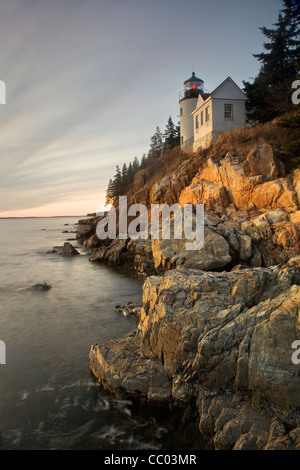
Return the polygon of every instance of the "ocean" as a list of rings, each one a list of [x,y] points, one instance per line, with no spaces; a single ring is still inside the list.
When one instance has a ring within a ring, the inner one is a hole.
[[[131,333],[137,326],[136,318],[119,314],[114,311],[115,305],[132,301],[141,303],[143,282],[104,265],[91,263],[84,249],[77,244],[75,231],[78,218],[55,218],[0,219],[1,268],[0,273],[0,340],[6,344],[6,364],[0,364],[0,449],[40,450],[57,449],[65,450],[82,449],[125,450],[183,448],[174,412],[164,408],[136,404],[129,400],[119,400],[102,389],[89,369],[89,353],[91,345],[122,337]],[[81,256],[68,258],[46,252],[55,246],[61,245],[68,240],[80,251]],[[29,287],[46,282],[52,289],[45,291],[34,290]]]

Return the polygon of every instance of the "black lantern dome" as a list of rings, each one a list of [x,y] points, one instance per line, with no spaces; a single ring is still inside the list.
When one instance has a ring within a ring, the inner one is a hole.
[[[204,81],[201,79],[195,76],[195,73],[193,72],[191,77],[184,82],[184,98],[191,98],[198,97],[200,93],[204,93]]]

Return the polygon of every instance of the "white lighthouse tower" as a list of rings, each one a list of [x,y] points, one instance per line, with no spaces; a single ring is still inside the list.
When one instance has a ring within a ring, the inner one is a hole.
[[[196,77],[194,71],[191,77],[184,82],[184,90],[180,94],[179,98],[180,112],[180,141],[181,149],[188,152],[193,150],[194,132],[193,116],[192,113],[195,110],[199,94],[204,92],[204,83],[202,79]]]

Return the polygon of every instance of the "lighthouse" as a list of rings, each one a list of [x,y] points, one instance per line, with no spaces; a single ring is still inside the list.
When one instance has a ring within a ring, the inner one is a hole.
[[[192,151],[193,147],[194,135],[194,130],[193,117],[192,112],[195,110],[198,99],[199,94],[204,92],[204,84],[203,80],[195,76],[195,73],[193,72],[191,77],[184,81],[184,90],[180,93],[179,97],[180,113],[180,141],[181,149],[187,152]]]

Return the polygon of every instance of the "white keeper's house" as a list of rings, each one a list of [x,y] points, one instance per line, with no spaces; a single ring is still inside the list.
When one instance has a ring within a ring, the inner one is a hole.
[[[213,92],[209,93],[205,92],[203,80],[196,78],[194,71],[191,77],[184,82],[184,89],[180,94],[180,139],[181,149],[188,153],[195,152],[201,148],[207,148],[212,144],[223,131],[230,131],[238,127],[243,127],[246,123],[246,105],[247,97],[238,85],[229,77],[224,80]]]

